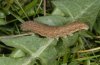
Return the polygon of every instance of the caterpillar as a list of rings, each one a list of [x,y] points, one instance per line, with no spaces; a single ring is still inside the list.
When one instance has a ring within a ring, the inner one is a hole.
[[[20,27],[21,27],[21,30],[26,31],[30,31],[34,33],[38,34],[42,36],[49,37],[64,37],[64,36],[73,34],[75,32],[82,30],[88,30],[89,26],[85,23],[81,22],[75,22],[68,24],[66,24],[62,26],[51,26],[44,24],[36,22],[31,21],[27,21],[27,22],[22,23]]]

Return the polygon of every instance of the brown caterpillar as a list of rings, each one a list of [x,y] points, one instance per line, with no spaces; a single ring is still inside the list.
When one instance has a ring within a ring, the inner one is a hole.
[[[42,36],[51,37],[61,37],[72,34],[77,31],[84,30],[82,29],[87,30],[88,30],[89,26],[88,28],[88,25],[82,22],[75,22],[61,26],[51,26],[43,24],[36,22],[30,21],[28,21],[21,24],[21,29],[24,31],[30,31],[38,34]]]

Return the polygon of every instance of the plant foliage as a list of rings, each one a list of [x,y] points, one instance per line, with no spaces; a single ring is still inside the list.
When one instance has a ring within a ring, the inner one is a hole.
[[[1,34],[0,41],[0,65],[82,65],[99,65],[100,55],[100,50],[99,52],[100,46],[99,48],[100,42],[99,38],[100,32],[100,17],[99,9],[100,11],[100,0],[47,0],[46,3],[46,15],[48,16],[43,16],[44,14],[44,7],[43,0],[0,0],[0,36]],[[71,36],[67,36],[60,38],[50,38],[42,37],[36,34],[28,35],[22,35],[23,32],[20,29],[20,24],[28,20],[33,20],[34,18],[34,21],[37,21],[47,25],[54,26],[59,26],[76,21],[84,22],[88,24],[90,28],[89,29],[88,31],[80,31],[75,33]],[[89,51],[85,49],[90,49]],[[82,50],[81,52],[79,51]]]

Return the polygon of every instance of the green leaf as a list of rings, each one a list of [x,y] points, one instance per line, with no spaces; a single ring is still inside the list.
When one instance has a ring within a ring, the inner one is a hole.
[[[9,46],[14,47],[17,49],[20,49],[29,55],[29,57],[30,58],[26,59],[27,60],[23,63],[27,65],[31,63],[32,61],[37,59],[38,57],[39,59],[42,63],[44,65],[52,65],[50,64],[54,65],[51,63],[55,63],[53,64],[57,63],[55,62],[56,60],[56,56],[57,52],[56,51],[55,46],[57,42],[57,40],[56,39],[46,38],[40,38],[36,36],[22,36],[22,37],[8,38],[2,38],[1,41],[5,43],[5,44]]]
[[[74,44],[77,42],[78,38],[78,33],[74,33],[76,34],[73,34],[73,36],[67,36],[60,39],[59,40],[56,46],[57,52],[58,52],[58,56],[62,56],[66,54],[67,55],[66,58],[66,62],[67,60],[70,56],[71,52],[70,47],[77,44]]]
[[[27,58],[20,58],[18,59],[6,57],[0,57],[0,65],[23,65]],[[30,65],[32,65],[31,63]]]
[[[66,15],[59,9],[57,8],[56,7],[52,13],[52,15],[64,16]]]
[[[94,25],[94,29],[96,33],[100,34],[100,11],[99,11],[96,23]]]
[[[75,45],[75,41],[76,43],[78,39],[78,35],[80,35],[78,33],[74,33],[73,36],[67,36],[64,38],[62,38],[63,42],[65,45],[65,46],[69,47]]]
[[[5,25],[7,22],[2,18],[0,18],[0,25]]]
[[[52,1],[52,2],[56,7],[60,9],[67,15],[69,15],[70,18],[69,21],[76,21],[76,20],[89,23],[90,25],[90,29],[92,29],[92,25],[93,26],[97,16],[98,12],[100,8],[100,0],[68,0],[62,1],[64,0],[55,0],[57,1]]]
[[[25,54],[22,50],[18,49],[15,49],[10,55],[10,57],[17,58],[25,56]]]
[[[25,13],[30,11],[28,10],[32,10],[33,7],[36,6],[36,5],[38,1],[39,0],[33,0],[32,2],[23,7],[23,11],[24,9]],[[18,15],[22,15],[24,13],[21,9],[18,13],[20,14]],[[33,9],[33,11],[34,11],[34,10]]]
[[[4,12],[0,10],[0,18],[5,18],[6,16]]]
[[[52,26],[58,26],[63,25],[67,23],[68,23],[68,21],[65,17],[53,15],[54,16],[46,16],[35,18],[35,21],[37,21],[41,23],[46,24]]]

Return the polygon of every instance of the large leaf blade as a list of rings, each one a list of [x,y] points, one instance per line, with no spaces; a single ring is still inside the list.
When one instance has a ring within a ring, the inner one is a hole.
[[[56,50],[54,46],[56,45],[57,40],[52,38],[40,38],[36,36],[22,36],[22,37],[8,38],[4,38],[0,40],[6,44],[6,45],[17,48],[18,49],[20,49],[25,52],[29,55],[29,58],[26,58],[26,61],[21,65],[26,65],[30,64],[33,60],[36,60],[36,58],[40,58],[40,62],[41,60],[43,64],[48,65],[53,64],[51,63],[57,61],[53,58],[56,58],[56,54],[57,54]],[[52,60],[54,61],[49,61]]]
[[[53,1],[53,3],[56,7],[60,9],[67,15],[69,15],[70,18],[69,21],[73,21],[78,20],[80,21],[89,23],[91,28],[93,27],[91,26],[93,26],[96,19],[96,17],[100,8],[99,9],[100,5],[100,0],[64,0],[66,1],[60,0],[61,1],[55,0],[57,1]]]

